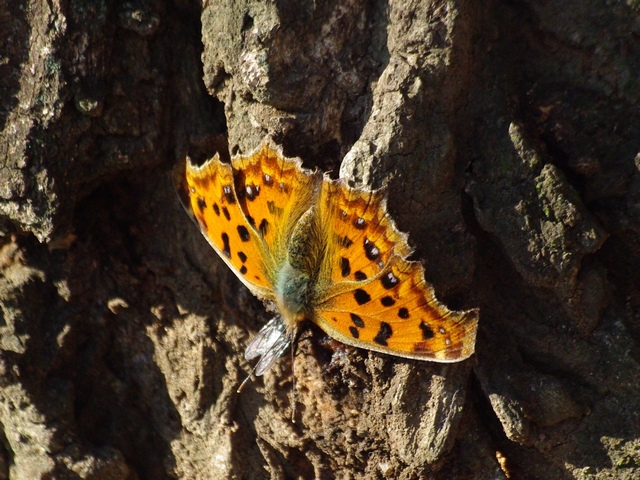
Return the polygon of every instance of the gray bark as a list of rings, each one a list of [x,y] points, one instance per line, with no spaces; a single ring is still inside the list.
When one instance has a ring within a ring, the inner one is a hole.
[[[479,479],[628,479],[640,477],[640,88],[640,9],[637,2],[465,2],[461,1],[349,2],[168,1],[88,2],[10,0],[0,4],[0,224],[0,479],[320,478]],[[168,172],[188,154],[204,160],[215,152],[247,153],[267,134],[306,164],[373,188],[388,184],[390,211],[423,262],[439,298],[452,308],[481,308],[477,353],[468,362],[446,365],[400,359],[342,346],[311,325],[302,337],[293,366],[287,356],[268,374],[235,393],[251,367],[241,355],[249,339],[270,316],[214,254],[180,206]],[[296,423],[291,422],[292,388],[297,406]]]

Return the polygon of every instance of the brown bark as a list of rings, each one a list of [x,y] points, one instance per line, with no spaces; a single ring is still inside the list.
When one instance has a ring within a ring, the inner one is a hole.
[[[187,1],[80,2],[12,0],[0,4],[0,150],[4,164],[0,172],[0,422],[4,436],[0,450],[0,478],[88,478],[95,479],[226,478],[573,479],[637,478],[640,474],[640,291],[640,43],[638,3],[558,2],[319,2]],[[477,354],[466,363],[445,365],[399,359],[338,345],[312,325],[301,338],[295,362],[296,423],[291,422],[292,367],[288,357],[238,395],[235,391],[251,367],[241,356],[248,340],[269,316],[217,257],[182,210],[170,183],[169,170],[187,154],[204,159],[222,144],[233,154],[252,150],[266,133],[309,166],[376,188],[388,180],[390,210],[422,259],[439,298],[452,308],[481,308]]]

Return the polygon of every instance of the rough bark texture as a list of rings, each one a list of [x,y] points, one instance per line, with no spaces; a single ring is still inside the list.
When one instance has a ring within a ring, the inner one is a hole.
[[[160,0],[113,2],[10,0],[0,3],[0,361],[0,479],[322,478],[475,479],[633,479],[640,475],[640,10],[637,0],[606,2],[572,0],[555,2],[381,1],[276,2]],[[269,316],[215,255],[179,206],[167,173],[186,155],[209,157],[221,144],[233,154],[252,150],[266,133],[283,145],[287,154],[374,188],[389,180],[390,210],[411,239],[440,298],[453,308],[481,308],[477,355],[463,364],[443,365],[392,358],[338,345],[312,325],[302,337],[295,360],[296,423],[291,422],[292,363],[284,357],[273,371],[235,393],[251,366],[242,359],[243,346]]]

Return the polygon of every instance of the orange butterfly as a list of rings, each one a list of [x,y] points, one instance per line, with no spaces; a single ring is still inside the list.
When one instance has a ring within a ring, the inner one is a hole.
[[[218,155],[198,167],[189,162],[177,171],[175,182],[183,204],[213,248],[249,290],[278,312],[250,342],[245,352],[246,360],[260,357],[254,369],[256,375],[262,375],[291,344],[304,320],[311,320],[336,340],[357,347],[407,358],[440,362],[458,362],[473,354],[478,320],[478,310],[451,311],[436,299],[431,285],[425,281],[421,263],[407,260],[412,250],[407,243],[407,235],[398,231],[387,211],[384,191],[349,187],[344,179],[332,180],[316,171],[303,170],[301,160],[285,158],[279,148],[266,139],[258,150],[249,155],[234,158],[230,164],[221,162]]]

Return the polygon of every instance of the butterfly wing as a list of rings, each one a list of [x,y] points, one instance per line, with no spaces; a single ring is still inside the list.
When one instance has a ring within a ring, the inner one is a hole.
[[[293,336],[287,329],[286,325],[283,321],[282,317],[278,316],[272,319],[252,338],[247,347],[244,355],[246,360],[252,360],[255,358],[260,357],[254,368],[255,375],[259,376],[269,369],[291,344]]]
[[[266,140],[260,148],[248,156],[234,158],[231,164],[223,163],[217,154],[201,166],[195,166],[188,161],[174,173],[174,182],[183,204],[213,248],[238,277],[254,294],[263,299],[273,299],[273,286],[279,269],[286,257],[286,242],[294,224],[310,206],[319,180],[317,174],[302,169],[299,160],[287,160]]]
[[[287,247],[295,225],[316,200],[321,177],[318,172],[306,170],[299,159],[286,158],[279,149],[266,140],[261,148],[248,157],[236,157],[232,162],[235,180],[235,187],[241,208],[249,222],[258,234],[264,246],[269,252],[277,268],[287,259]]]
[[[444,362],[460,361],[470,356],[474,349],[479,311],[451,311],[436,299],[431,285],[424,280],[424,271],[421,263],[405,260],[411,251],[406,241],[406,235],[398,231],[387,213],[382,191],[370,192],[349,187],[341,180],[323,186],[321,198],[321,224],[326,226],[328,247],[318,285],[318,294],[313,321],[327,333],[338,340],[354,346],[403,357]]]
[[[333,181],[325,178],[322,187],[320,202],[320,224],[325,230],[326,241],[328,248],[321,270],[321,282],[332,284],[348,281],[362,281],[379,274],[393,255],[407,256],[412,252],[407,243],[407,236],[396,229],[386,210],[383,192],[348,187],[344,180]]]

